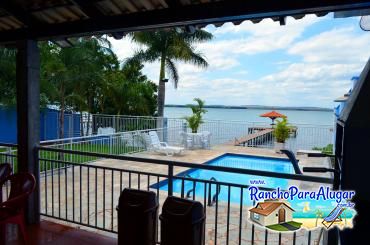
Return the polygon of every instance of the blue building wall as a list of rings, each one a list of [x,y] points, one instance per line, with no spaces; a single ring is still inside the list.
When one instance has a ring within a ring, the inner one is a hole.
[[[0,142],[9,143],[16,143],[17,141],[17,129],[16,110],[14,109],[0,107]]]
[[[0,142],[7,143],[17,143],[17,117],[15,108],[8,108],[0,107]],[[58,128],[59,122],[58,118],[59,113],[57,110],[49,109],[45,109],[40,111],[40,141],[58,139],[59,137],[59,132]],[[66,113],[65,116],[64,133],[64,138],[75,137],[80,136],[80,115],[76,114]]]

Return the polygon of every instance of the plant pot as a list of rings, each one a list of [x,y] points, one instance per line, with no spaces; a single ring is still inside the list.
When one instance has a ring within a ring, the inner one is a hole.
[[[274,143],[274,149],[276,153],[281,153],[281,150],[285,149],[285,143],[275,142]]]

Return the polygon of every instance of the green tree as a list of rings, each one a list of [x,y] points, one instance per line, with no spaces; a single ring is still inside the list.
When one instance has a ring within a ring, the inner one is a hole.
[[[166,73],[167,71],[176,89],[178,85],[179,77],[176,62],[180,61],[198,66],[204,68],[208,66],[208,64],[203,55],[196,50],[194,46],[195,44],[211,40],[213,36],[212,34],[203,30],[197,30],[193,33],[189,33],[175,28],[165,29],[150,31],[136,32],[131,34],[132,41],[144,46],[144,49],[137,51],[127,62],[137,61],[142,62],[153,62],[160,61],[159,82],[159,86],[157,103],[158,109],[158,116],[163,117],[165,99],[165,83]]]
[[[139,63],[127,63],[122,68],[122,70],[110,74],[109,82],[107,88],[105,100],[103,113],[107,114],[126,115],[131,115],[144,116],[149,115],[153,116],[156,112],[156,99],[157,85],[151,81],[144,75],[142,73],[143,65]]]
[[[16,103],[16,50],[4,48],[0,48],[0,104],[7,106],[14,106]]]
[[[121,68],[119,60],[112,50],[109,41],[104,38],[89,37],[91,38],[79,38],[71,40],[74,46],[66,48],[62,48],[51,42],[40,42],[41,68],[40,76],[41,104],[45,106],[50,104],[59,106],[59,136],[64,138],[64,120],[66,111],[78,111],[82,116],[83,112],[138,115],[155,115],[156,109],[156,96],[157,86],[149,80],[142,73],[143,64],[137,63],[132,63]],[[0,48],[0,105],[16,105],[16,50]],[[89,135],[89,127],[85,131],[81,120],[81,136],[85,132]]]
[[[81,38],[73,40],[73,47],[61,48],[51,43],[45,43],[42,54],[42,80],[45,80],[47,95],[49,99],[49,103],[58,105],[60,110],[59,123],[59,136],[64,138],[64,115],[66,110],[80,111],[81,116],[83,111],[94,113],[101,111],[102,102],[106,94],[103,93],[107,84],[107,74],[111,73],[119,69],[119,64],[118,59],[110,48],[110,44],[106,39],[93,37],[89,38]],[[81,122],[81,135],[84,131],[83,126]],[[89,134],[89,128],[87,128],[87,134]]]

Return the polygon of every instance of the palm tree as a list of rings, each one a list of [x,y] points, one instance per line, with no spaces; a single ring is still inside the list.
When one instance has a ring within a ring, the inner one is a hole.
[[[315,224],[316,228],[318,224],[318,219],[321,218],[322,220],[323,216],[323,211],[322,213],[321,209],[317,209],[315,212],[316,220]]]
[[[199,126],[203,123],[202,114],[204,114],[208,111],[204,109],[205,103],[204,101],[199,98],[194,98],[194,101],[197,102],[197,105],[189,105],[193,113],[193,115],[191,116],[185,117],[185,119],[192,130],[192,133],[197,133]]]
[[[163,117],[165,98],[165,85],[166,71],[168,72],[175,88],[178,86],[179,78],[176,62],[180,61],[186,63],[195,65],[199,67],[206,68],[208,64],[203,55],[196,50],[194,46],[195,44],[207,41],[212,39],[212,34],[203,30],[195,30],[192,34],[185,31],[173,28],[165,29],[150,31],[137,32],[130,34],[133,41],[145,47],[145,49],[137,51],[133,56],[126,61],[129,62],[153,62],[160,61],[159,86],[157,102],[158,110],[158,116]]]
[[[59,137],[64,139],[64,117],[66,109],[80,111],[82,116],[82,111],[86,110],[91,113],[94,112],[95,105],[99,100],[95,98],[102,94],[100,88],[104,86],[104,73],[109,70],[119,69],[119,64],[118,60],[113,52],[110,48],[110,43],[101,38],[83,38],[74,40],[74,47],[61,48],[51,43],[44,43],[42,51],[42,77],[47,85],[47,92],[51,103],[57,103],[60,109],[59,124]],[[87,134],[89,134],[89,128],[87,128]]]

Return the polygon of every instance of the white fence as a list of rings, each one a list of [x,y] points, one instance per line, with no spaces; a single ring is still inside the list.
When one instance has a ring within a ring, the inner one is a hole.
[[[146,146],[141,141],[143,141],[142,135],[152,130],[157,131],[161,139],[167,143],[176,145],[181,144],[180,132],[191,132],[184,119],[174,118],[141,117],[127,116],[92,115],[89,121],[91,122],[91,132],[96,133],[99,125],[99,127],[111,127],[115,129],[117,133],[109,135],[94,135],[47,141],[42,143],[52,144],[56,146],[62,146],[68,149],[67,144],[72,149],[106,153],[121,154],[145,150]],[[272,133],[268,134],[264,137],[254,138],[252,137],[258,130],[266,128],[272,128],[270,124],[241,121],[206,120],[199,128],[198,132],[208,131],[212,134],[211,139],[211,145],[216,145],[230,143],[247,137],[252,138],[242,145],[253,147],[257,147],[272,148],[274,144],[274,138]],[[333,126],[325,125],[293,124],[293,129],[286,143],[286,147],[294,151],[299,150],[310,150],[316,147],[321,148],[333,143],[334,133]]]

